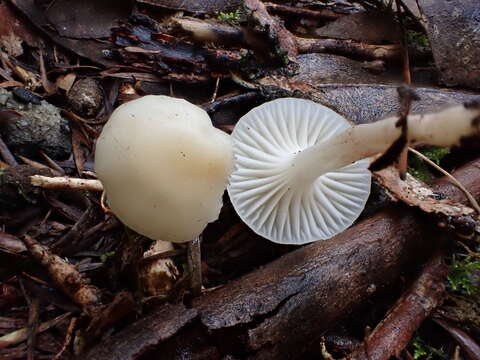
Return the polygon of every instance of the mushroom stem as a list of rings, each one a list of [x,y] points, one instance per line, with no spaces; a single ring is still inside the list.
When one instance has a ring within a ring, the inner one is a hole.
[[[370,157],[386,151],[401,135],[401,126],[397,126],[398,117],[393,117],[369,124],[356,125],[325,141],[317,144],[298,153],[292,160],[292,166],[296,168],[296,178],[308,182],[312,182],[320,176],[324,174],[343,167],[362,159]],[[445,147],[457,145],[464,139],[473,136],[480,136],[480,103],[452,107],[437,113],[422,115],[414,115],[408,116],[408,122],[407,145],[422,143]]]

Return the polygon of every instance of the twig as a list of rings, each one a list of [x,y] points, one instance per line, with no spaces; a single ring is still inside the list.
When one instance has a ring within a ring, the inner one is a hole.
[[[0,349],[13,345],[20,343],[28,339],[28,334],[30,328],[26,327],[7,334],[0,337]],[[61,322],[72,313],[68,312],[53,319],[43,323],[39,325],[37,333],[40,333],[45,331]]]
[[[188,263],[190,272],[191,280],[191,290],[193,295],[197,296],[201,294],[202,286],[202,277],[201,254],[201,235],[195,239],[189,242],[187,251]]]
[[[101,199],[100,200],[100,204],[103,211],[106,214],[115,216],[115,215],[107,205],[106,202],[106,192],[104,191],[102,191]]]
[[[438,318],[434,318],[434,321],[450,334],[460,346],[470,360],[480,360],[480,346],[475,340],[462,330],[448,323],[448,322]]]
[[[222,108],[231,106],[239,104],[243,104],[248,102],[255,101],[262,95],[257,91],[252,91],[244,93],[227,97],[221,97],[212,102],[202,105],[203,108],[207,113],[212,114],[218,111]]]
[[[220,77],[217,77],[216,79],[214,91],[212,97],[210,101],[210,103],[213,103],[215,100],[216,99],[219,87]]]
[[[0,154],[3,158],[6,163],[11,166],[15,166],[18,165],[18,164],[12,153],[10,151],[0,135]]]
[[[67,348],[70,343],[73,336],[73,332],[75,329],[78,319],[77,317],[72,317],[69,324],[65,338],[64,343],[60,351],[54,356],[53,360],[59,360]]]
[[[38,331],[39,321],[39,313],[40,299],[36,297],[30,301],[29,308],[28,326],[29,332],[28,330],[27,349],[27,360],[34,360],[34,356],[36,340],[36,336]]]
[[[424,155],[420,152],[410,147],[409,146],[408,150],[416,155],[433,167],[444,175],[449,179],[463,192],[473,208],[474,208],[480,216],[480,206],[476,200],[466,188],[453,176],[430,159]]]
[[[400,29],[402,40],[402,68],[403,80],[407,85],[411,85],[411,75],[409,63],[408,45],[404,22],[403,14],[401,4],[401,0],[396,0],[397,14],[398,21],[400,25]]]
[[[49,189],[72,190],[82,190],[99,191],[103,191],[103,186],[99,180],[91,179],[74,178],[66,177],[48,177],[39,175],[31,176],[31,184],[35,186]]]
[[[51,168],[56,171],[59,175],[60,176],[64,176],[65,174],[65,172],[63,168],[58,165],[58,164],[42,151],[41,150],[41,154],[48,163]]]

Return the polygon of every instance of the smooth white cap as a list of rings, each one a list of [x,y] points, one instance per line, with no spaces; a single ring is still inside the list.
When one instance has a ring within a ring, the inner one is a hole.
[[[192,240],[201,233],[207,224],[217,219],[222,205],[222,198],[232,167],[232,148],[230,136],[213,127],[208,114],[202,109],[184,100],[170,97],[149,95],[123,104],[114,111],[97,141],[95,156],[95,170],[106,191],[109,206],[122,222],[139,233],[153,239],[174,242],[186,242]]]
[[[301,244],[329,238],[344,230],[352,224],[362,211],[370,193],[371,175],[368,169],[369,161],[365,159],[332,172],[325,173],[311,183],[298,179],[295,158],[297,153],[337,134],[351,126],[347,120],[327,107],[307,100],[291,98],[283,98],[265,103],[253,109],[240,119],[232,134],[234,159],[234,169],[230,179],[228,190],[233,206],[244,222],[258,234],[274,242],[284,244]]]

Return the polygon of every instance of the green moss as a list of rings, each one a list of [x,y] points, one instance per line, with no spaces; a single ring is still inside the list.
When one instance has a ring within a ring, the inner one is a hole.
[[[410,174],[419,180],[427,184],[432,183],[435,177],[431,170],[431,167],[427,164],[420,158],[414,154],[409,155],[408,165],[409,163],[408,171]],[[441,160],[451,151],[447,148],[437,147],[426,147],[419,151],[438,165],[440,165]]]
[[[455,256],[452,257],[452,262],[449,274],[447,278],[450,286],[453,291],[457,291],[465,293],[469,295],[476,293],[480,290],[478,286],[474,286],[472,282],[472,276],[474,271],[480,270],[480,261],[472,259],[471,257],[467,257],[461,260],[457,260]]]
[[[430,360],[431,359],[446,359],[448,358],[444,351],[440,349],[440,350],[433,347],[428,344],[421,338],[418,335],[413,338],[410,345],[413,349],[413,355],[414,359]]]
[[[218,16],[217,15],[218,20],[223,21],[229,24],[233,25],[237,25],[240,23],[241,17],[241,13],[240,9],[237,9],[231,12],[220,12]]]
[[[407,41],[409,44],[427,47],[428,46],[430,46],[429,40],[426,34],[419,32],[411,30],[408,30],[406,34],[407,36]]]

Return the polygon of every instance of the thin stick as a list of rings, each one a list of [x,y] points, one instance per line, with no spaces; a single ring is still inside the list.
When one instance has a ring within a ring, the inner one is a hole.
[[[17,162],[13,155],[8,148],[1,137],[0,135],[0,154],[3,158],[5,162],[11,166],[15,166],[19,164]]]
[[[114,216],[114,214],[107,205],[106,202],[106,192],[104,191],[102,191],[101,200],[100,198],[100,203],[101,207],[105,214],[112,215]]]
[[[69,326],[67,330],[67,334],[66,334],[64,343],[61,349],[55,356],[52,360],[59,360],[67,348],[71,341],[74,329],[75,329],[78,319],[77,317],[72,317]]]
[[[191,274],[191,290],[193,295],[197,296],[201,294],[202,286],[202,280],[201,257],[201,235],[195,239],[189,242],[187,252],[188,263]]]
[[[416,155],[447,177],[463,192],[470,203],[479,215],[480,213],[480,207],[477,201],[465,187],[453,176],[434,162],[430,159],[418,151],[410,147],[409,146],[408,150]]]
[[[93,179],[72,178],[68,177],[49,177],[38,175],[34,175],[30,177],[32,185],[44,188],[51,189],[59,189],[80,190],[103,191],[103,186],[99,180]]]
[[[219,87],[220,77],[217,77],[216,80],[214,91],[212,97],[210,101],[210,103],[213,103],[216,99]]]
[[[39,314],[40,298],[33,298],[29,305],[28,331],[27,346],[27,360],[34,360],[35,354],[36,336],[38,331],[39,321]]]

